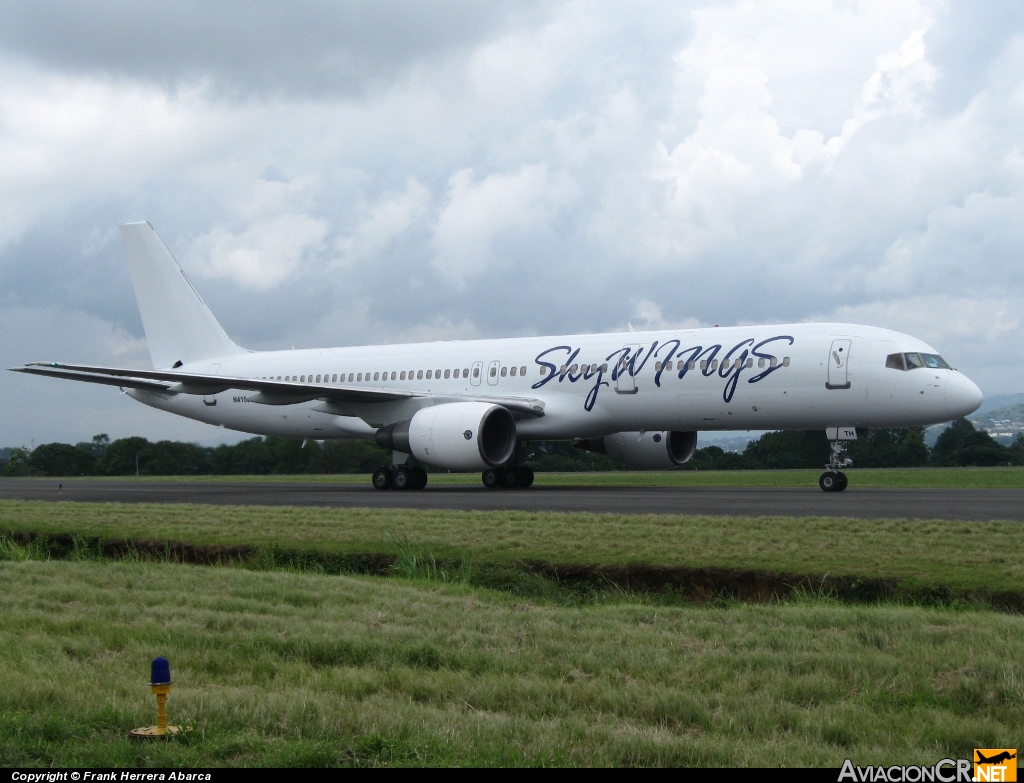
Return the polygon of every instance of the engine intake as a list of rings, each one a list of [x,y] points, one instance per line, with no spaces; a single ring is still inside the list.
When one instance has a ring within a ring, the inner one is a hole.
[[[506,464],[513,456],[517,443],[516,425],[512,414],[501,406],[478,402],[458,402],[441,404],[419,410],[410,420],[389,425],[378,430],[374,437],[378,445],[412,455],[425,464],[454,471],[469,471],[484,470]]]
[[[633,468],[652,469],[666,469],[683,465],[692,458],[697,446],[697,431],[662,431],[660,432],[620,432],[600,438],[580,440],[575,443],[577,447],[592,452],[606,454],[616,461]]]

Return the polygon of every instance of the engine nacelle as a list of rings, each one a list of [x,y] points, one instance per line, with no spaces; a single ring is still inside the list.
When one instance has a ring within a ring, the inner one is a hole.
[[[620,432],[600,438],[581,440],[576,443],[577,447],[593,452],[606,454],[616,461],[634,468],[651,469],[666,469],[683,465],[692,458],[697,446],[697,431],[662,431],[660,432]]]
[[[506,464],[513,457],[517,443],[516,425],[512,414],[501,406],[479,402],[457,402],[431,406],[417,411],[409,421],[389,425],[377,431],[375,441],[383,447],[411,454],[424,464],[454,471],[469,471],[484,470]]]

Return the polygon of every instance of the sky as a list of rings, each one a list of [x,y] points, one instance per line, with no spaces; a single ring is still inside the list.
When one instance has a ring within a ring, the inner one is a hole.
[[[843,321],[891,328],[923,338],[991,395],[1024,392],[1021,353],[1024,267],[1024,3],[917,0],[704,2],[364,1],[222,1],[0,2],[0,359],[7,368],[38,359],[148,368],[149,359],[117,228],[123,222],[150,220],[235,342],[252,349],[274,349],[710,325]],[[2,372],[0,376],[0,446],[88,440],[96,433],[215,444],[244,437],[143,407],[113,389]]]

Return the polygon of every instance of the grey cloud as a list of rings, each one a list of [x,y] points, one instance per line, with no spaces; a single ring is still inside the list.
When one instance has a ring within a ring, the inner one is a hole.
[[[364,0],[345,2],[314,0],[281,3],[270,0],[187,0],[167,3],[156,0],[110,0],[93,3],[65,3],[53,0],[25,3],[10,0],[0,4],[0,49],[62,71],[110,74],[154,81],[171,87],[183,82],[211,80],[214,88],[231,93],[322,95],[356,93],[391,79],[419,61],[471,47],[538,13],[536,0],[449,1],[426,3],[413,0]]]

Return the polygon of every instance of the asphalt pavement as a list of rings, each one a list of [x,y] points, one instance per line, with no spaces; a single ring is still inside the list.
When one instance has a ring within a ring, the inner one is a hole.
[[[535,486],[528,489],[490,490],[480,486],[429,486],[423,491],[376,491],[368,485],[355,485],[269,481],[265,482],[56,479],[0,479],[0,499],[137,503],[184,503],[222,505],[400,508],[420,509],[549,511],[627,514],[689,514],[746,516],[840,516],[858,518],[901,518],[982,521],[1003,520],[1024,521],[1024,489],[921,489],[859,488],[852,474],[850,487],[843,493],[824,493],[816,486],[803,488],[747,488]]]

